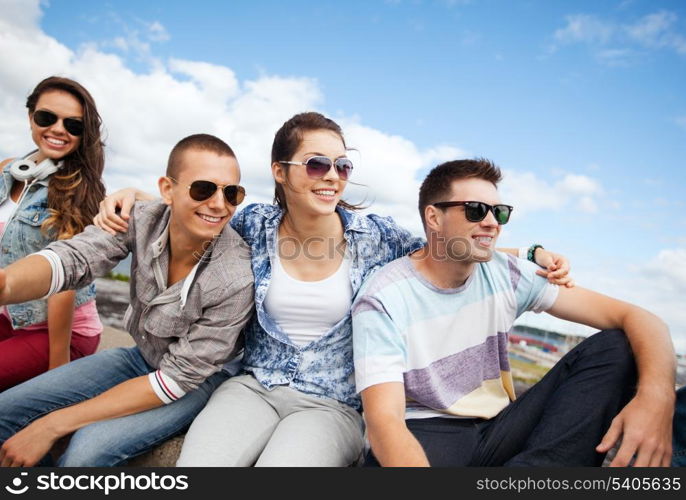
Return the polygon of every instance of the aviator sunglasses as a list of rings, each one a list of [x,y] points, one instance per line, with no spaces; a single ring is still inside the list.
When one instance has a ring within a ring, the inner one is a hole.
[[[33,121],[40,127],[48,127],[56,123],[59,118],[55,113],[45,110],[38,110],[33,113]],[[69,134],[73,136],[79,136],[83,134],[84,128],[82,120],[74,118],[63,118],[62,121],[64,127]]]
[[[465,215],[466,219],[471,222],[479,222],[484,220],[490,210],[499,225],[505,225],[509,220],[514,207],[502,204],[492,205],[476,201],[445,201],[432,204],[438,208],[445,208],[457,206],[465,206]]]
[[[306,166],[306,172],[309,177],[317,179],[324,177],[334,165],[339,177],[343,180],[347,180],[350,176],[353,169],[353,165],[351,160],[347,158],[338,158],[334,161],[327,157],[323,156],[315,156],[308,158],[305,162],[283,161],[279,161],[279,163],[294,165],[302,165]]]
[[[242,186],[238,185],[230,185],[220,186],[211,181],[197,180],[186,186],[189,190],[189,194],[192,199],[199,202],[205,201],[213,196],[218,189],[222,189],[225,199],[230,205],[237,206],[244,200],[246,192]],[[176,179],[169,177],[173,182],[179,183]]]

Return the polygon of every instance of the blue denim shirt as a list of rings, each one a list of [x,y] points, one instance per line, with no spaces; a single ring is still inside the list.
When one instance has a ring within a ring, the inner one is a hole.
[[[53,239],[41,232],[41,225],[50,216],[47,205],[48,179],[34,183],[25,195],[11,220],[6,222],[4,232],[0,240],[0,267],[5,267],[17,260],[46,247]],[[14,329],[19,329],[46,321],[47,317],[47,300],[35,300],[28,302],[6,306]],[[3,170],[0,179],[0,204],[8,199],[14,180],[9,171],[9,164]],[[96,293],[94,284],[92,284],[77,291],[75,299],[75,307],[95,298]]]
[[[319,339],[304,346],[295,345],[264,308],[264,300],[272,277],[270,256],[275,255],[277,233],[284,212],[277,205],[251,204],[232,218],[231,225],[252,248],[252,267],[255,279],[255,299],[256,313],[246,327],[243,369],[252,374],[268,390],[280,384],[311,395],[332,398],[355,408],[361,407],[354,384],[351,317],[349,313]],[[391,218],[374,215],[364,215],[338,207],[337,211],[344,226],[344,236],[351,259],[350,280],[354,296],[370,272],[383,265],[422,247],[425,240],[413,236],[406,230],[399,227]]]

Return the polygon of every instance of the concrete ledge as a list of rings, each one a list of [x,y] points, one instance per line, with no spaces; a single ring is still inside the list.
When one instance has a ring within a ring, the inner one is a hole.
[[[104,350],[116,347],[131,347],[135,346],[135,342],[128,332],[108,326],[104,326],[104,328],[99,345],[97,350],[98,352]]]
[[[154,448],[148,452],[129,461],[128,466],[141,467],[174,467],[179,456],[185,435],[181,435],[170,439]]]

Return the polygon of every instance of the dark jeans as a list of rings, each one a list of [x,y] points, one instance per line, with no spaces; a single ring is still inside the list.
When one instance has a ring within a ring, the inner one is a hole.
[[[634,395],[637,375],[633,354],[625,335],[621,330],[605,330],[585,340],[564,356],[541,380],[490,420],[438,418],[406,420],[408,428],[421,444],[432,466],[601,466],[605,455],[594,451],[616,415]],[[373,466],[378,465],[371,452],[366,456],[365,465]]]
[[[676,405],[673,423],[673,450],[672,467],[686,467],[686,385],[677,391],[676,396]]]

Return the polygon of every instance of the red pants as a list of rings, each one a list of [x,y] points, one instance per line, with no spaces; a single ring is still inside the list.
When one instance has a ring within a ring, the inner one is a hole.
[[[47,328],[39,330],[13,330],[10,322],[4,314],[0,314],[0,392],[47,371],[49,364],[49,338]],[[72,360],[94,353],[97,348],[101,335],[85,336],[72,331],[70,349],[70,356]]]

